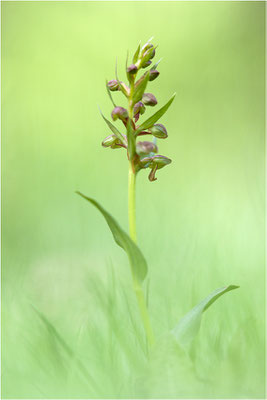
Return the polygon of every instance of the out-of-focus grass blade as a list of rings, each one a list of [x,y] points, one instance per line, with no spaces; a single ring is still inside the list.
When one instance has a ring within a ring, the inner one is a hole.
[[[145,130],[153,126],[166,112],[170,106],[174,99],[176,95],[176,93],[173,94],[173,95],[167,103],[159,110],[144,122],[142,123],[136,131],[136,135],[137,134],[143,130]]]
[[[74,352],[57,331],[56,329],[51,322],[47,319],[45,315],[40,311],[32,304],[32,307],[46,327],[51,336],[53,336],[68,356],[76,361],[77,366],[84,376],[88,383],[92,385],[93,388],[98,394],[100,389],[93,378],[87,370],[83,364],[76,356]]]
[[[229,291],[236,289],[240,286],[230,285],[229,286],[223,287],[216,290],[209,295],[197,305],[183,317],[172,331],[172,332],[179,344],[184,347],[188,347],[197,334],[200,328],[201,320],[203,312],[207,310],[218,298]]]
[[[110,91],[108,87],[108,82],[106,79],[106,87],[108,95],[111,101],[114,106],[115,108],[116,106],[116,105],[114,101]]]
[[[135,104],[139,101],[141,100],[146,88],[147,84],[149,80],[149,72],[146,72],[139,80],[134,92],[132,101],[134,105]]]
[[[115,219],[95,200],[82,194],[80,191],[75,192],[88,201],[96,207],[101,213],[105,219],[111,231],[115,241],[118,245],[124,249],[128,256],[132,271],[134,275],[138,280],[141,284],[143,282],[147,274],[147,263],[141,251],[128,235],[128,234],[123,231]]]
[[[110,129],[117,137],[119,139],[126,145],[127,145],[123,136],[115,126],[106,118],[105,117],[102,112],[100,108],[99,109],[100,113],[104,120],[107,124]]]

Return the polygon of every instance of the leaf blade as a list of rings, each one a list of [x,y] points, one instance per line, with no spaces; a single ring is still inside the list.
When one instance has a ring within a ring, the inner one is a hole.
[[[174,93],[170,99],[165,105],[149,118],[144,122],[140,125],[136,131],[136,134],[153,126],[166,112],[172,103],[176,95],[176,93]]]
[[[147,264],[145,259],[141,251],[138,246],[134,243],[127,233],[122,230],[117,222],[97,201],[92,198],[88,197],[81,193],[80,191],[75,192],[93,205],[98,209],[105,219],[112,233],[114,239],[117,244],[127,253],[133,274],[138,280],[141,284],[143,282],[147,274]]]
[[[116,105],[111,94],[110,90],[108,86],[108,82],[106,79],[106,87],[108,94],[109,97],[111,101],[114,106],[115,108],[116,106]]]
[[[106,118],[105,117],[102,112],[100,108],[99,109],[100,113],[102,117],[110,129],[116,136],[117,138],[121,140],[123,144],[127,145],[123,136],[115,126]]]
[[[139,44],[135,53],[133,57],[132,62],[134,64],[137,62],[140,51],[140,46],[141,42],[139,42]]]
[[[232,285],[231,285],[217,289],[209,295],[199,303],[192,309],[182,318],[171,332],[172,332],[179,344],[184,347],[188,347],[191,343],[197,334],[200,328],[201,320],[203,312],[207,310],[217,299],[227,292],[238,288],[240,286]]]
[[[136,88],[135,88],[132,100],[133,104],[135,104],[142,99],[142,97],[144,93],[149,80],[149,76],[150,76],[148,72],[146,72],[139,80],[139,82]]]

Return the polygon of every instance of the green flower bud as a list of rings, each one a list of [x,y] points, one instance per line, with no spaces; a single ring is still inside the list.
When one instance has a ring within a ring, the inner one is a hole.
[[[154,106],[158,103],[157,102],[156,98],[153,94],[149,93],[144,93],[143,98],[142,96],[142,100],[145,105]]]
[[[149,57],[150,61],[153,57],[154,59],[155,53],[155,49],[153,48],[152,50],[152,48],[148,50],[143,54],[143,57]]]
[[[127,72],[130,74],[136,74],[138,70],[137,66],[135,64],[131,64],[127,69]]]
[[[149,66],[149,64],[150,66],[152,62],[149,60],[148,61],[142,64],[142,68],[145,68]]]
[[[128,117],[128,113],[126,109],[118,106],[114,108],[111,114],[111,116],[113,120],[114,121],[118,119],[119,119],[125,122],[126,121]]]
[[[160,124],[154,124],[153,127],[150,128],[149,131],[154,137],[161,138],[163,139],[168,137],[167,131],[164,125]]]
[[[149,77],[149,81],[153,81],[154,80],[159,76],[160,72],[156,70],[150,70],[149,72],[150,76]]]
[[[153,44],[152,44],[148,42],[141,48],[141,56],[143,56],[145,52],[146,52],[150,49],[153,48]]]
[[[116,91],[120,90],[119,84],[117,80],[112,80],[108,82],[107,85],[110,91]]]
[[[157,153],[158,149],[156,145],[153,143],[148,141],[144,141],[142,142],[138,142],[136,145],[136,151],[139,156],[145,155],[152,153],[150,152]]]
[[[108,136],[102,141],[102,146],[108,148],[106,147],[111,147],[113,149],[124,147],[126,146],[121,142],[120,138],[119,140],[115,134],[112,134]],[[126,137],[124,134],[123,136],[126,138]]]

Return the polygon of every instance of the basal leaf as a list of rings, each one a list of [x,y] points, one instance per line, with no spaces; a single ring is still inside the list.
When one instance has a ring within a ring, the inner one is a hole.
[[[132,101],[133,101],[133,104],[135,104],[142,99],[144,93],[148,82],[149,80],[149,76],[150,76],[148,72],[146,72],[138,81],[135,88]]]
[[[218,298],[227,292],[238,288],[240,286],[230,285],[225,287],[217,289],[209,295],[197,305],[183,317],[172,331],[173,334],[178,342],[184,347],[188,347],[197,334],[200,328],[201,320],[203,312],[207,310]]]
[[[174,99],[176,95],[176,93],[174,93],[170,100],[160,109],[154,114],[139,126],[139,127],[136,131],[136,135],[140,132],[144,130],[148,129],[154,125],[166,112],[170,106]]]
[[[126,145],[127,145],[123,136],[113,124],[107,119],[105,117],[102,112],[100,108],[99,108],[101,115],[107,124],[110,129],[117,137],[119,139]]]
[[[75,192],[95,206],[101,213],[105,219],[112,233],[113,237],[115,241],[120,247],[124,249],[128,256],[133,275],[141,284],[143,282],[147,274],[147,264],[145,259],[142,253],[138,247],[127,234],[121,229],[119,225],[113,217],[95,200],[91,198],[86,196],[79,192]]]

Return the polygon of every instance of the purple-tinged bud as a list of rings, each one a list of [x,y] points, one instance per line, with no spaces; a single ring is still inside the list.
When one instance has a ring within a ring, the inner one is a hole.
[[[151,106],[155,106],[157,103],[156,97],[151,93],[144,93],[143,97],[142,98],[143,103],[146,105]]]
[[[148,141],[145,141],[141,142],[137,142],[136,146],[136,150],[137,154],[141,156],[143,155],[147,155],[151,153],[151,152],[156,153],[157,153],[158,149],[156,145],[153,143]]]
[[[143,55],[143,57],[147,57],[148,56],[151,61],[152,57],[153,59],[155,55],[155,50],[153,47],[153,50],[150,49],[146,51]]]
[[[149,60],[143,64],[142,67],[143,68],[145,68],[149,66],[149,64],[150,66],[152,62]]]
[[[168,137],[167,131],[164,125],[160,124],[154,124],[153,127],[150,128],[149,131],[154,137],[161,138],[163,139]]]
[[[154,80],[159,76],[160,72],[156,70],[150,70],[149,72],[150,76],[149,77],[149,81],[153,81]]]
[[[124,147],[126,146],[121,142],[121,140],[114,134],[112,134],[108,136],[102,141],[102,146],[107,148],[108,147],[112,148],[113,149]],[[127,136],[123,135],[125,139],[127,138],[125,137]]]
[[[134,106],[133,111],[135,119],[135,122],[137,122],[139,118],[140,114],[144,114],[145,110],[145,108],[144,104],[141,101],[137,102]]]
[[[128,113],[126,109],[118,106],[114,108],[111,114],[113,121],[117,121],[115,120],[119,119],[123,121],[126,121],[128,117]]]
[[[127,69],[127,72],[130,74],[136,74],[138,70],[137,66],[135,64],[131,64]]]
[[[140,115],[144,114],[145,110],[145,108],[144,104],[141,101],[137,102],[134,106],[133,111],[135,116],[138,113],[142,114]]]
[[[110,91],[116,91],[120,90],[119,84],[117,80],[112,80],[108,82],[107,85]]]

